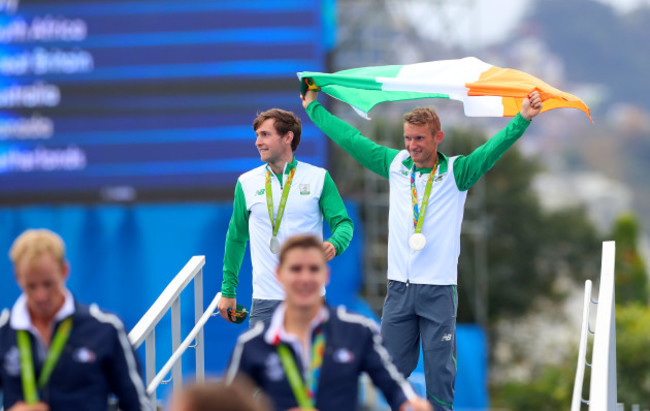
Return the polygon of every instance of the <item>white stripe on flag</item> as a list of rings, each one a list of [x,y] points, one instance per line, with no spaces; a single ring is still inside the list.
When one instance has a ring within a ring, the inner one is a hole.
[[[504,117],[504,110],[502,97],[498,96],[468,96],[463,99],[464,112],[467,117]]]
[[[470,57],[458,60],[448,60],[420,63],[403,66],[398,75],[394,78],[379,77],[375,80],[382,83],[382,90],[389,91],[405,91],[449,94],[450,98],[457,99],[467,95],[465,84],[477,81],[482,73],[489,69],[493,66],[478,59]]]

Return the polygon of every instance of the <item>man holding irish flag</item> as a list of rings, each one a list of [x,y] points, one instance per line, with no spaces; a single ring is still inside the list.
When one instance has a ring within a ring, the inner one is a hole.
[[[460,251],[460,233],[467,190],[481,178],[525,131],[533,118],[542,111],[542,99],[535,86],[520,98],[519,111],[506,127],[469,155],[449,157],[437,150],[444,136],[438,116],[431,108],[417,108],[404,116],[404,150],[381,146],[368,139],[353,127],[331,114],[316,101],[316,91],[302,91],[303,105],[311,119],[321,130],[365,167],[389,180],[390,195],[388,255],[388,283],[381,324],[384,341],[399,370],[408,377],[417,365],[421,341],[423,352],[427,397],[437,410],[451,410],[453,406],[456,363],[457,264]],[[404,80],[407,92],[400,95],[374,90],[353,89],[350,85],[356,80],[348,76],[339,88],[334,87],[324,91],[353,105],[359,111],[366,112],[379,102],[432,97],[438,97],[429,90],[424,94],[413,93],[408,79]],[[346,99],[346,92],[363,103],[356,105]],[[446,81],[446,90],[450,90],[450,82]],[[452,70],[447,73],[457,74],[460,70]]]

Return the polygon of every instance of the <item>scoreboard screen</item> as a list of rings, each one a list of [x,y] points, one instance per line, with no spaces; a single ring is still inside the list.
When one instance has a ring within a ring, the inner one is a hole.
[[[325,71],[326,53],[332,37],[333,1],[137,0],[114,1],[0,0],[0,204],[48,201],[152,200],[209,198],[232,192],[237,175],[260,164],[251,123],[258,112],[277,106],[297,113],[305,124],[297,158],[324,167],[326,159],[326,138],[307,121],[298,97],[297,71]]]

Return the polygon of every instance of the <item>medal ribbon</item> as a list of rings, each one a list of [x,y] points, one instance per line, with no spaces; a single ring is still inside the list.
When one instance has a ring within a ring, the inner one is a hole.
[[[266,192],[267,207],[273,232],[273,237],[277,237],[278,230],[283,216],[288,197],[289,191],[297,166],[291,170],[282,192],[280,203],[278,209],[277,216],[274,223],[273,210],[273,201],[271,179],[271,172],[267,165],[266,180],[265,184]]]
[[[418,208],[417,197],[417,193],[415,183],[415,164],[412,165],[411,174],[411,190],[413,209],[413,218],[415,230],[415,233],[421,233],[424,219],[427,208],[433,180],[437,168],[438,162],[436,161],[427,181],[421,207],[421,209]]]
[[[310,366],[306,385],[303,380],[293,357],[287,345],[282,343],[277,346],[278,353],[294,395],[300,408],[305,409],[314,409],[316,401],[316,395],[320,373],[323,361],[325,345],[325,336],[321,326],[315,332],[312,347],[312,354]]]
[[[318,327],[315,334],[312,349],[310,372],[308,376],[307,383],[308,394],[314,405],[315,405],[315,397],[316,395],[318,382],[320,377],[320,373],[323,361],[325,346],[325,338],[322,327]]]
[[[39,401],[37,387],[41,389],[46,386],[68,339],[72,328],[72,317],[69,317],[61,322],[54,336],[49,350],[38,380],[38,386],[36,383],[35,372],[32,355],[30,339],[27,330],[17,330],[17,341],[20,355],[21,371],[21,377],[23,388],[24,401],[29,404],[37,403]]]

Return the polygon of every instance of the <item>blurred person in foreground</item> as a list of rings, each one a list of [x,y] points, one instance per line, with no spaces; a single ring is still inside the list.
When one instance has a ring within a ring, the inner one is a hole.
[[[379,145],[362,135],[358,130],[330,113],[316,101],[316,91],[307,91],[301,98],[306,111],[314,123],[329,137],[366,168],[388,179],[390,187],[387,292],[382,314],[381,330],[385,343],[399,370],[408,378],[419,362],[420,342],[422,346],[427,398],[440,410],[449,411],[453,409],[456,373],[456,356],[457,268],[460,249],[460,237],[465,201],[468,191],[524,133],[534,117],[542,111],[542,101],[538,91],[532,91],[524,101],[519,112],[506,127],[468,155],[449,157],[437,150],[444,136],[439,117],[435,111],[426,107],[417,108],[403,116],[404,149],[400,150]]]
[[[198,383],[191,384],[185,387],[177,394],[173,394],[170,411],[271,411],[272,407],[266,395],[257,391],[249,380],[244,377],[239,377],[234,383],[226,385],[223,381],[208,381],[202,384]]]
[[[275,310],[269,324],[260,323],[239,337],[226,376],[227,383],[242,373],[252,379],[271,399],[278,410],[295,408],[344,411],[358,409],[358,378],[365,371],[383,393],[393,410],[432,410],[425,399],[417,397],[409,384],[397,370],[383,345],[376,324],[364,316],[349,313],[342,307],[334,309],[326,305],[320,291],[328,283],[330,275],[322,245],[318,238],[308,235],[299,235],[290,238],[282,245],[276,275],[285,292],[286,300]]]
[[[324,218],[327,222],[333,235],[322,245],[328,261],[345,251],[353,236],[353,224],[337,189],[327,170],[297,160],[294,154],[300,142],[302,128],[300,119],[292,112],[275,108],[260,113],[254,121],[253,126],[256,136],[255,145],[264,164],[241,175],[236,182],[233,211],[226,237],[223,270],[222,297],[218,304],[219,313],[224,319],[233,322],[228,312],[237,310],[236,288],[247,242],[250,241],[252,268],[253,298],[249,327],[254,327],[255,322],[269,320],[274,310],[284,298],[284,293],[275,276],[275,270],[281,245],[292,234],[309,233],[322,239]]]
[[[107,410],[109,394],[116,394],[121,411],[144,410],[148,402],[135,355],[121,321],[114,315],[103,312],[95,305],[88,306],[78,303],[65,285],[70,269],[65,257],[65,246],[60,236],[48,230],[26,230],[13,243],[9,255],[13,265],[16,281],[23,292],[10,310],[4,310],[0,316],[0,389],[3,393],[4,409],[8,411],[84,410],[93,411]]]

